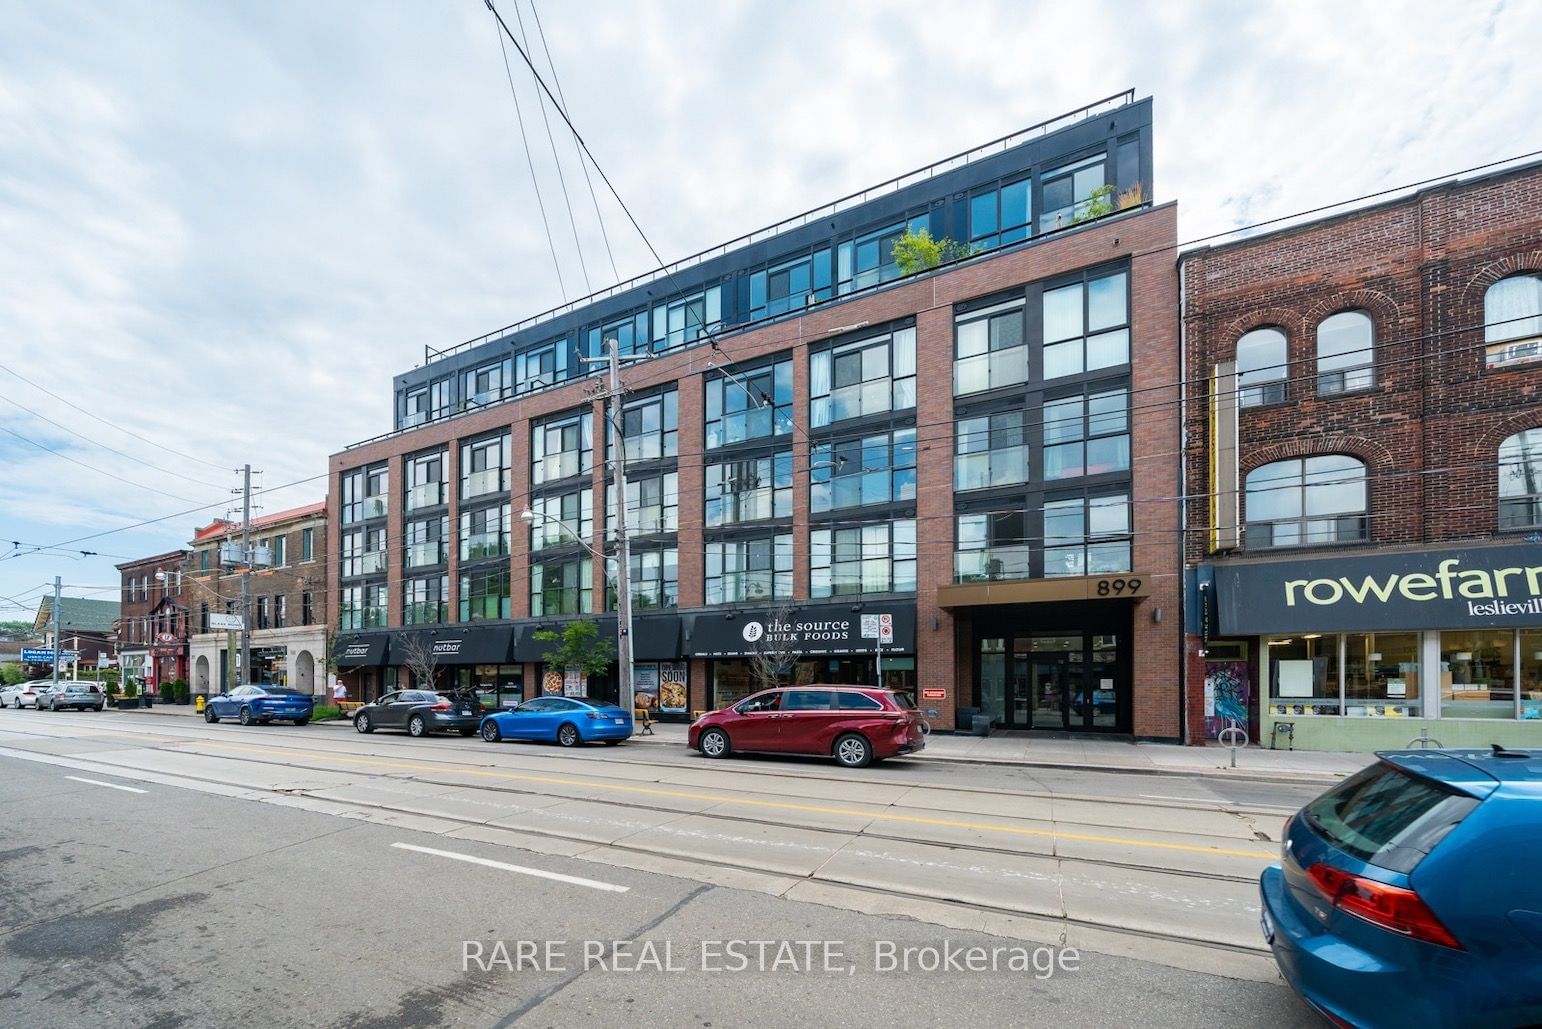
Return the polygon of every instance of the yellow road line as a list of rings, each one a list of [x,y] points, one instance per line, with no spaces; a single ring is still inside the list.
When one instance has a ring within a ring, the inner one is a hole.
[[[408,771],[461,774],[499,780],[604,789],[610,792],[706,801],[720,804],[803,813],[837,815],[874,819],[907,824],[966,829],[1006,834],[1121,845],[1153,849],[1272,860],[1274,853],[1132,839],[1094,834],[1073,833],[885,812],[876,813],[817,805],[726,796],[688,791],[620,784],[610,785],[575,779],[357,757],[335,756],[313,752],[213,741],[189,741],[198,746],[246,751]]]

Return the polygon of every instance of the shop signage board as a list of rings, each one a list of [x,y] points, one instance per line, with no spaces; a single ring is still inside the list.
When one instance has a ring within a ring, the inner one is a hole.
[[[52,649],[46,648],[23,648],[21,652],[21,662],[28,664],[51,664],[54,658]],[[60,663],[68,663],[77,661],[79,657],[78,651],[62,651],[59,656]]]
[[[1535,626],[1542,623],[1542,545],[1474,547],[1417,552],[1340,555],[1315,559],[1214,565],[1218,622],[1222,635],[1280,634],[1328,628],[1338,631],[1365,631]]]
[[[211,630],[229,630],[240,631],[244,625],[242,619],[239,615],[210,613],[208,617],[208,625]]]
[[[946,699],[946,689],[942,688],[924,688],[922,691],[922,696],[924,700],[942,700]]]
[[[900,608],[860,613],[852,612],[849,605],[810,605],[778,619],[774,612],[747,611],[730,614],[705,614],[690,616],[686,655],[702,657],[747,657],[770,647],[800,655],[820,655],[872,653],[874,638],[903,654],[915,651],[915,608]],[[863,617],[874,617],[881,633],[885,614],[889,620],[888,637],[863,636]]]

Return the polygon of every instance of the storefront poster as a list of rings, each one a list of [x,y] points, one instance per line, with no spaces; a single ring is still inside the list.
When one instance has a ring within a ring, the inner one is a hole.
[[[547,667],[542,677],[542,686],[541,691],[543,695],[562,695],[564,690],[564,675],[561,670],[551,667]]]
[[[562,678],[562,691],[564,696],[583,696],[585,692],[585,675],[580,669],[569,668],[564,671]]]
[[[659,677],[659,665],[651,663],[633,664],[633,688],[634,704],[636,708],[652,711],[658,709]]]
[[[1246,662],[1207,662],[1205,684],[1205,722],[1207,739],[1217,739],[1221,731],[1233,722],[1244,727],[1248,725],[1248,709],[1250,697],[1248,666]]]
[[[688,666],[684,663],[665,663],[659,664],[658,712],[665,714],[687,714],[689,702],[688,683]]]

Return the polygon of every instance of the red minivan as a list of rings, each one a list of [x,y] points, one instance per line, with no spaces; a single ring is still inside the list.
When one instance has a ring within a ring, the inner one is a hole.
[[[876,760],[919,752],[925,745],[923,723],[911,699],[901,692],[873,687],[819,684],[781,687],[757,693],[728,708],[707,713],[689,726],[689,745],[711,759],[724,757],[735,751],[831,756],[848,768],[861,768]]]

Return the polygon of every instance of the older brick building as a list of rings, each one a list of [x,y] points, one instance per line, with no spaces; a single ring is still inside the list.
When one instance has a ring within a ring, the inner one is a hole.
[[[162,686],[188,676],[188,625],[184,578],[187,551],[177,550],[117,565],[121,577],[120,620],[118,627],[118,654],[120,666],[126,675],[142,682],[149,693],[159,693]]]
[[[1422,189],[1415,195],[1182,257],[1186,378],[1187,559],[1191,567],[1188,642],[1189,730],[1197,738],[1245,708],[1254,736],[1280,744],[1343,750],[1402,745],[1423,730],[1448,745],[1542,739],[1542,552],[1542,264],[1542,165]]]
[[[406,639],[433,639],[445,681],[474,686],[495,704],[562,688],[606,695],[615,685],[546,668],[537,629],[587,617],[614,635],[604,550],[610,543],[605,409],[584,359],[615,337],[624,353],[653,355],[623,373],[638,688],[667,715],[732,703],[759,685],[752,660],[768,635],[788,640],[784,676],[795,681],[878,682],[907,691],[939,728],[982,710],[998,727],[1101,731],[1174,739],[1181,733],[1179,615],[1176,208],[1151,204],[1151,102],[1125,95],[894,180],[580,302],[441,353],[396,379],[396,431],[332,455],[331,580],[343,632],[336,653],[355,691],[368,697],[404,682]],[[918,230],[974,245],[978,255],[906,276],[893,254],[893,242]],[[895,638],[879,659],[859,626],[864,615],[891,615]]]

